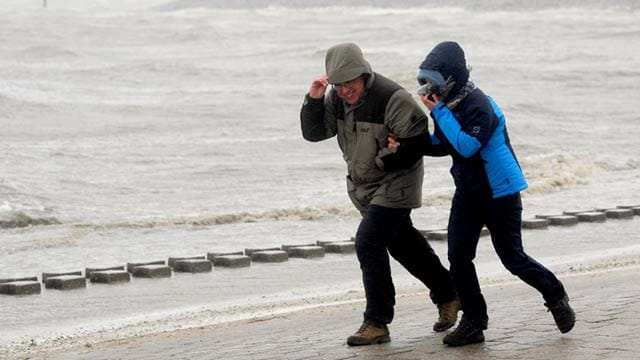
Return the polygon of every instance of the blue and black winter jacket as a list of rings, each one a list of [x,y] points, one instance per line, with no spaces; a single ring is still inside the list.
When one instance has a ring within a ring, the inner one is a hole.
[[[435,130],[431,138],[432,145],[426,154],[436,156],[450,154],[453,159],[451,173],[457,188],[465,192],[477,192],[490,191],[493,198],[497,198],[517,193],[527,188],[527,183],[509,141],[504,114],[495,102],[478,88],[469,94],[455,107],[453,112],[441,102],[432,109],[431,114],[435,123]]]

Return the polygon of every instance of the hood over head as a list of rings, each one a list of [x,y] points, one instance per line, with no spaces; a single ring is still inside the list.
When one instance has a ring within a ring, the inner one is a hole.
[[[450,41],[440,43],[434,47],[419,66],[418,81],[426,79],[433,81],[435,76],[439,81],[443,80],[456,82],[446,96],[446,98],[450,98],[456,95],[466,84],[469,78],[469,72],[467,66],[464,52],[457,42]],[[437,74],[441,75],[438,78]]]
[[[356,44],[350,43],[345,43],[336,45],[328,49],[325,57],[326,73],[330,84],[338,84],[352,80],[364,74],[371,75],[372,71],[370,64],[364,58],[361,50]]]

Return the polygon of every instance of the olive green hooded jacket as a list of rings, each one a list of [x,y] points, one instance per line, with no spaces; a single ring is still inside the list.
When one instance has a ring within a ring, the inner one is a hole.
[[[347,187],[351,201],[362,213],[371,204],[394,208],[417,208],[421,206],[423,173],[423,162],[421,157],[407,168],[396,170],[386,171],[382,157],[394,151],[387,148],[387,138],[390,133],[394,133],[400,138],[409,138],[428,134],[426,115],[407,91],[397,84],[381,75],[373,72],[356,44],[341,44],[328,49],[326,57],[326,73],[331,84],[343,83],[365,74],[365,87],[360,99],[355,105],[349,105],[338,97],[335,90],[331,89],[322,99],[313,99],[307,93],[301,111],[301,125],[303,137],[310,141],[320,141],[336,136],[348,168]]]

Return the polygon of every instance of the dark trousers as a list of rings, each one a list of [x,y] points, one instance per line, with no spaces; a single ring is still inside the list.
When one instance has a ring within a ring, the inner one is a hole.
[[[411,209],[401,209],[389,208],[370,204],[366,209],[356,235],[356,251],[363,277],[363,281],[367,303],[363,318],[385,324],[389,324],[393,320],[395,300],[395,290],[392,280],[389,259],[389,254],[414,276],[426,285],[431,291],[432,302],[440,304],[453,300],[456,296],[452,280],[448,271],[441,263],[438,257],[421,233],[413,227],[410,217]]]
[[[486,330],[488,320],[487,305],[481,292],[473,260],[475,256],[481,230],[484,224],[490,230],[492,243],[496,252],[506,269],[540,292],[547,303],[564,296],[564,287],[554,274],[526,254],[523,249],[521,234],[521,221],[522,205],[519,193],[495,199],[488,194],[476,195],[465,194],[457,189],[452,202],[448,228],[448,254],[450,269],[463,309],[463,318]]]

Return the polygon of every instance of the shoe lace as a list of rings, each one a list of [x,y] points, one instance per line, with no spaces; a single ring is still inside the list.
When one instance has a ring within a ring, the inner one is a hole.
[[[366,331],[366,329],[371,325],[367,322],[363,322],[363,323],[360,327],[357,332],[360,333],[362,333]]]
[[[567,307],[565,301],[567,301],[563,298],[553,303],[545,303],[544,305],[548,308],[546,312],[550,312],[555,313],[555,312],[562,313],[566,313]]]
[[[373,322],[366,320],[365,320],[360,327],[358,331],[358,333],[363,333],[370,327],[378,327],[380,326],[376,326]]]

